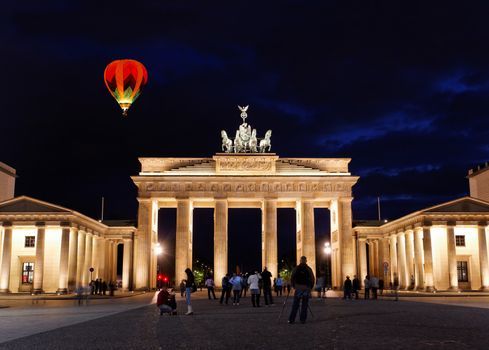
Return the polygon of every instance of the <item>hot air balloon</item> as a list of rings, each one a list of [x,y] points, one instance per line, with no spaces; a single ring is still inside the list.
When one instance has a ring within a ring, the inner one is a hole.
[[[135,60],[129,59],[123,59],[121,60],[116,60],[108,64],[104,72],[104,81],[109,91],[121,107],[124,116],[127,116],[127,112],[132,103],[137,99],[141,92],[143,87],[147,84],[148,78],[148,74],[146,69],[143,64]]]

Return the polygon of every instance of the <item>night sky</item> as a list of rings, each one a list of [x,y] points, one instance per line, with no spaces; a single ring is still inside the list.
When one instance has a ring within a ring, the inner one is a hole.
[[[376,219],[378,195],[382,200],[382,218],[394,219],[409,212],[468,194],[467,170],[488,160],[489,90],[489,2],[431,3],[424,1],[399,2],[297,1],[262,2],[247,1],[222,3],[143,1],[109,3],[98,1],[15,1],[3,3],[0,15],[0,63],[2,68],[0,160],[18,170],[16,196],[24,194],[70,208],[99,219],[101,195],[106,198],[105,219],[135,219],[137,211],[136,189],[129,177],[139,172],[138,156],[210,157],[221,148],[220,129],[233,133],[241,121],[236,105],[250,105],[248,122],[262,134],[272,128],[272,151],[283,157],[350,157],[352,174],[362,177],[354,188],[354,219]],[[146,64],[150,81],[125,118],[103,83],[103,70],[110,61],[121,58],[134,58]],[[230,238],[241,244],[239,227],[244,223],[259,219],[260,213],[230,214]],[[212,226],[212,213],[203,212],[199,232]],[[171,212],[161,214],[168,226],[160,225],[161,231],[171,232]],[[283,253],[293,246],[293,227],[284,234],[291,243],[281,249]],[[279,223],[279,227],[295,225],[288,214]],[[327,226],[318,229],[322,235]]]

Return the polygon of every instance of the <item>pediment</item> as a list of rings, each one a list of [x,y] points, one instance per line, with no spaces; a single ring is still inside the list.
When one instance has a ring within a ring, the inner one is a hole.
[[[0,203],[0,213],[33,213],[48,212],[52,213],[55,212],[66,213],[71,211],[65,208],[58,206],[32,198],[24,196],[22,196]]]
[[[479,213],[484,212],[489,212],[489,203],[474,198],[468,197],[464,197],[459,199],[432,207],[425,210],[422,212],[431,213],[458,213],[475,212]]]

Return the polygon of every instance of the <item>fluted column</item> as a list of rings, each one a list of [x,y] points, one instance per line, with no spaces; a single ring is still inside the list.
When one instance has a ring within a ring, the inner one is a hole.
[[[132,250],[133,252],[132,243],[132,239],[124,239],[124,244],[123,263],[122,286],[124,291],[127,291],[131,289],[131,276],[132,254]]]
[[[367,259],[366,248],[367,244],[365,239],[364,238],[360,238],[358,239],[359,259],[359,265],[360,276],[358,276],[362,286],[364,285],[363,281],[368,272],[367,269]],[[352,276],[349,277],[352,278]]]
[[[489,270],[488,253],[487,246],[486,225],[485,221],[484,223],[479,223],[478,230],[479,254],[481,273],[481,290],[489,290]]]
[[[316,258],[315,239],[314,216],[314,204],[311,202],[303,202],[302,205],[302,253],[307,259],[307,263],[311,268],[315,276],[316,274]],[[300,256],[296,258],[300,259]]]
[[[270,199],[265,199],[263,203],[262,212],[263,231],[262,234],[262,268],[267,267],[268,270],[274,278],[278,276],[278,264],[277,227],[277,204],[276,200]]]
[[[93,279],[97,279],[99,277],[99,273],[100,257],[98,253],[98,248],[100,240],[100,238],[94,234],[93,236],[92,243],[92,257],[91,266],[94,268]]]
[[[390,237],[390,263],[391,261],[390,271],[391,281],[394,282],[394,273],[398,274],[399,279],[398,268],[397,263],[398,259],[397,246],[397,236],[393,233]]]
[[[383,263],[385,259],[383,243],[383,239],[379,239],[377,242],[378,254],[378,259],[377,263],[378,269],[378,277],[379,279],[383,279],[385,282],[384,274]]]
[[[415,276],[416,290],[420,290],[424,289],[424,279],[423,256],[424,255],[423,248],[423,237],[422,239],[423,232],[422,228],[419,227],[415,229],[413,237],[414,239],[414,252],[415,272]]]
[[[214,203],[215,206],[214,211],[214,282],[216,286],[221,287],[222,277],[228,273],[228,202],[224,199],[216,199]],[[179,283],[178,279],[176,282]]]
[[[342,280],[348,275],[351,276],[355,274],[356,269],[354,257],[354,253],[352,236],[352,217],[351,202],[353,198],[340,198],[338,201],[338,228],[340,239],[339,241],[340,245],[340,252],[341,266]]]
[[[374,274],[376,277],[380,277],[380,273],[379,266],[380,266],[379,261],[379,244],[378,240],[375,240],[371,243],[373,243],[374,249]]]
[[[191,230],[192,226],[192,206],[190,200],[186,199],[177,200],[177,212],[176,235],[176,258],[175,269],[176,283],[179,283],[182,279],[186,279],[185,269],[188,268],[192,269],[192,254],[191,250],[192,240],[192,234]]]
[[[138,227],[135,240],[135,245],[136,249],[134,259],[134,282],[136,290],[145,290],[149,289],[150,282],[149,277],[150,271],[152,242],[151,237],[153,217],[154,212],[153,207],[154,203],[148,199],[142,199],[138,198],[139,203],[138,216]],[[178,249],[177,251],[177,260],[178,258]]]
[[[415,276],[414,267],[414,253],[413,236],[413,232],[412,230],[408,230],[405,235],[406,256],[406,260],[407,274],[409,278],[408,283],[409,288],[411,288],[415,286],[411,286],[411,276]]]
[[[78,240],[78,228],[71,228],[70,232],[69,241],[69,266],[68,283],[68,287],[70,291],[76,290],[78,276],[77,272],[77,268]]]
[[[424,255],[425,289],[427,291],[433,291],[434,289],[433,263],[432,247],[430,227],[423,227],[423,245]]]
[[[117,281],[118,274],[117,276],[117,270],[118,252],[118,248],[119,242],[114,242],[112,248],[112,259],[111,263],[113,267],[112,270],[111,280],[116,281]]]
[[[454,225],[450,223],[446,226],[447,243],[447,247],[449,278],[449,290],[458,290],[458,276],[456,258],[456,245],[455,238]]]
[[[399,270],[400,288],[405,289],[409,286],[409,278],[408,273],[406,267],[406,253],[405,234],[406,233],[402,232],[398,234],[398,252]]]
[[[92,266],[92,255],[93,249],[92,251],[93,245],[93,237],[92,233],[87,233],[86,235],[86,239],[85,256],[84,267],[86,278],[87,283],[85,284],[89,284],[91,282],[90,278],[92,277],[93,279],[93,274],[91,274],[89,270]]]
[[[69,227],[62,227],[61,240],[60,254],[59,271],[59,279],[57,293],[60,294],[66,294],[68,291],[69,266],[69,261],[70,229]]]
[[[0,268],[0,293],[10,293],[9,287],[10,271],[11,258],[12,246],[12,226],[8,226],[4,223],[4,238],[2,250],[2,260]]]
[[[86,274],[84,270],[85,256],[86,239],[85,237],[86,233],[85,232],[80,230],[78,234],[77,265],[77,285],[80,286],[86,286],[87,282]]]
[[[302,250],[303,242],[303,233],[302,228],[303,230],[303,223],[302,225],[303,220],[302,203],[301,201],[296,201],[296,205],[295,209],[296,215],[296,263],[299,264],[300,262],[300,257],[305,254],[303,254],[303,248]]]
[[[106,251],[105,247],[106,243],[106,239],[100,236],[98,240],[97,251],[99,267],[98,265],[98,277],[104,279],[106,278],[106,259],[105,255]],[[132,267],[131,265],[131,269],[132,271]]]
[[[33,293],[38,294],[43,293],[43,274],[44,270],[45,234],[45,228],[44,224],[37,227],[37,235],[35,244],[36,248],[36,254],[34,270]]]
[[[382,277],[383,275],[385,285],[388,286],[390,282],[391,281],[389,272],[391,268],[390,264],[389,247],[389,239],[387,238],[382,238],[381,242],[383,258],[381,262],[382,264]],[[387,272],[384,267],[384,262],[387,262],[388,266]]]

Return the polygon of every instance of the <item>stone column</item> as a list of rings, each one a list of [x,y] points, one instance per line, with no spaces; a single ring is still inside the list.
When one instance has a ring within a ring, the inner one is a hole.
[[[382,238],[381,242],[383,255],[382,264],[382,275],[384,280],[384,284],[385,286],[389,286],[390,281],[391,283],[390,275],[389,271],[390,272],[392,268],[390,263],[389,246],[389,239],[387,238]],[[389,263],[387,272],[385,272],[384,266],[384,262],[385,262]]]
[[[377,242],[378,256],[377,267],[378,265],[378,278],[384,280],[385,283],[383,264],[383,263],[385,259],[383,243],[383,239],[380,239],[375,242]]]
[[[303,254],[302,243],[303,238],[303,234],[302,232],[303,226],[302,221],[303,223],[302,202],[297,200],[295,209],[296,213],[296,263],[299,264],[300,262],[300,257],[305,254]]]
[[[12,226],[7,226],[4,222],[4,238],[2,250],[2,260],[0,268],[0,293],[10,293],[9,287],[10,271],[11,262],[12,242]]]
[[[85,258],[84,263],[84,267],[86,278],[87,283],[84,285],[88,285],[91,281],[90,277],[93,277],[93,273],[92,275],[89,270],[92,266],[92,253],[93,241],[93,237],[92,233],[87,233],[86,236]]]
[[[412,230],[408,230],[405,235],[406,257],[407,274],[409,278],[408,282],[409,281],[408,285],[412,290],[411,282],[411,276],[415,276],[414,267],[414,255],[413,236],[413,232]]]
[[[186,279],[185,269],[189,268],[192,269],[191,238],[191,230],[192,214],[191,203],[189,199],[179,199],[177,202],[176,237],[176,258],[175,269],[176,283],[180,283],[181,279]]]
[[[86,280],[87,282],[86,274],[84,270],[85,252],[86,243],[85,232],[80,230],[78,234],[77,265],[77,277],[78,275],[77,282],[78,286],[86,286]]]
[[[360,281],[362,288],[364,285],[364,279],[368,272],[367,269],[367,264],[366,245],[366,241],[363,237],[358,239],[359,251],[359,273],[360,275],[358,277]],[[353,280],[353,276],[349,276],[352,278]]]
[[[151,200],[147,199],[138,199],[139,203],[138,216],[138,227],[135,240],[136,240],[136,249],[134,259],[134,282],[136,290],[147,290],[149,287],[149,278],[151,251],[151,237],[153,209]],[[177,251],[177,260],[178,258],[178,249]]]
[[[480,261],[481,275],[481,290],[489,290],[489,270],[488,253],[487,246],[486,225],[485,221],[484,223],[479,223],[478,230],[479,257]]]
[[[106,259],[105,255],[106,249],[105,247],[106,243],[106,239],[102,237],[101,236],[98,240],[98,245],[97,254],[99,257],[99,264],[98,277],[104,279],[105,281],[106,277]],[[131,265],[131,269],[132,271],[132,267]]]
[[[216,199],[214,205],[215,205],[214,212],[214,282],[216,286],[221,287],[222,278],[228,273],[228,203],[226,199]],[[179,283],[178,279],[176,282]]]
[[[67,294],[68,290],[69,266],[69,259],[70,237],[70,227],[63,227],[61,237],[60,257],[59,270],[59,280],[57,294]]]
[[[123,263],[122,286],[122,287],[124,291],[128,291],[132,289],[131,286],[131,277],[132,255],[132,239],[124,239],[124,244]]]
[[[115,242],[114,241],[112,248],[112,262],[111,262],[113,267],[112,270],[111,280],[116,281],[118,276],[117,275],[117,269],[118,253],[118,249],[119,241]]]
[[[448,269],[449,275],[449,290],[458,291],[458,276],[456,258],[456,247],[454,227],[453,223],[449,223],[446,228],[447,240]]]
[[[400,288],[405,289],[407,289],[409,285],[409,278],[406,266],[406,253],[405,234],[406,233],[402,232],[398,234],[398,252],[399,272]]]
[[[423,256],[424,255],[423,248],[423,240],[422,238],[423,232],[422,228],[418,227],[419,228],[415,228],[414,235],[414,256],[415,268],[416,290],[424,290],[424,279]]]
[[[431,236],[430,227],[423,227],[423,245],[424,255],[425,289],[427,291],[434,291],[433,265],[433,260],[432,249]]]
[[[71,228],[70,232],[69,243],[69,266],[68,283],[68,287],[70,291],[76,290],[78,276],[77,272],[77,268],[78,238],[78,228]]]
[[[42,225],[37,226],[37,235],[35,244],[36,246],[36,253],[34,270],[33,293],[38,294],[43,293],[43,274],[44,270],[45,234],[45,228],[44,224],[40,224]]]
[[[270,199],[265,199],[263,203],[262,212],[262,226],[263,230],[262,235],[262,268],[267,267],[268,271],[271,273],[273,278],[276,278],[278,274],[278,261],[277,223],[277,204],[276,200]]]
[[[100,240],[100,238],[94,234],[93,236],[92,245],[92,257],[91,266],[94,268],[93,277],[94,280],[98,278],[99,277],[99,273],[100,257],[98,253],[98,248]]]
[[[374,249],[374,275],[378,278],[380,277],[379,262],[379,244],[378,240],[375,240],[371,243],[373,243]]]
[[[391,271],[390,275],[392,283],[394,282],[394,273],[398,274],[398,278],[400,279],[400,277],[398,273],[398,268],[397,263],[398,259],[397,246],[397,237],[395,234],[391,234],[390,239],[390,263],[391,261],[390,270]]]
[[[352,277],[355,273],[356,269],[354,258],[354,253],[352,237],[352,217],[351,202],[353,198],[340,198],[338,201],[338,231],[340,238],[339,242],[340,244],[340,252],[341,266],[342,280],[348,275]]]
[[[311,268],[316,278],[316,258],[315,239],[314,216],[314,206],[312,202],[303,202],[302,205],[302,255],[306,256],[307,260],[307,263]],[[300,256],[297,258],[300,259]]]

